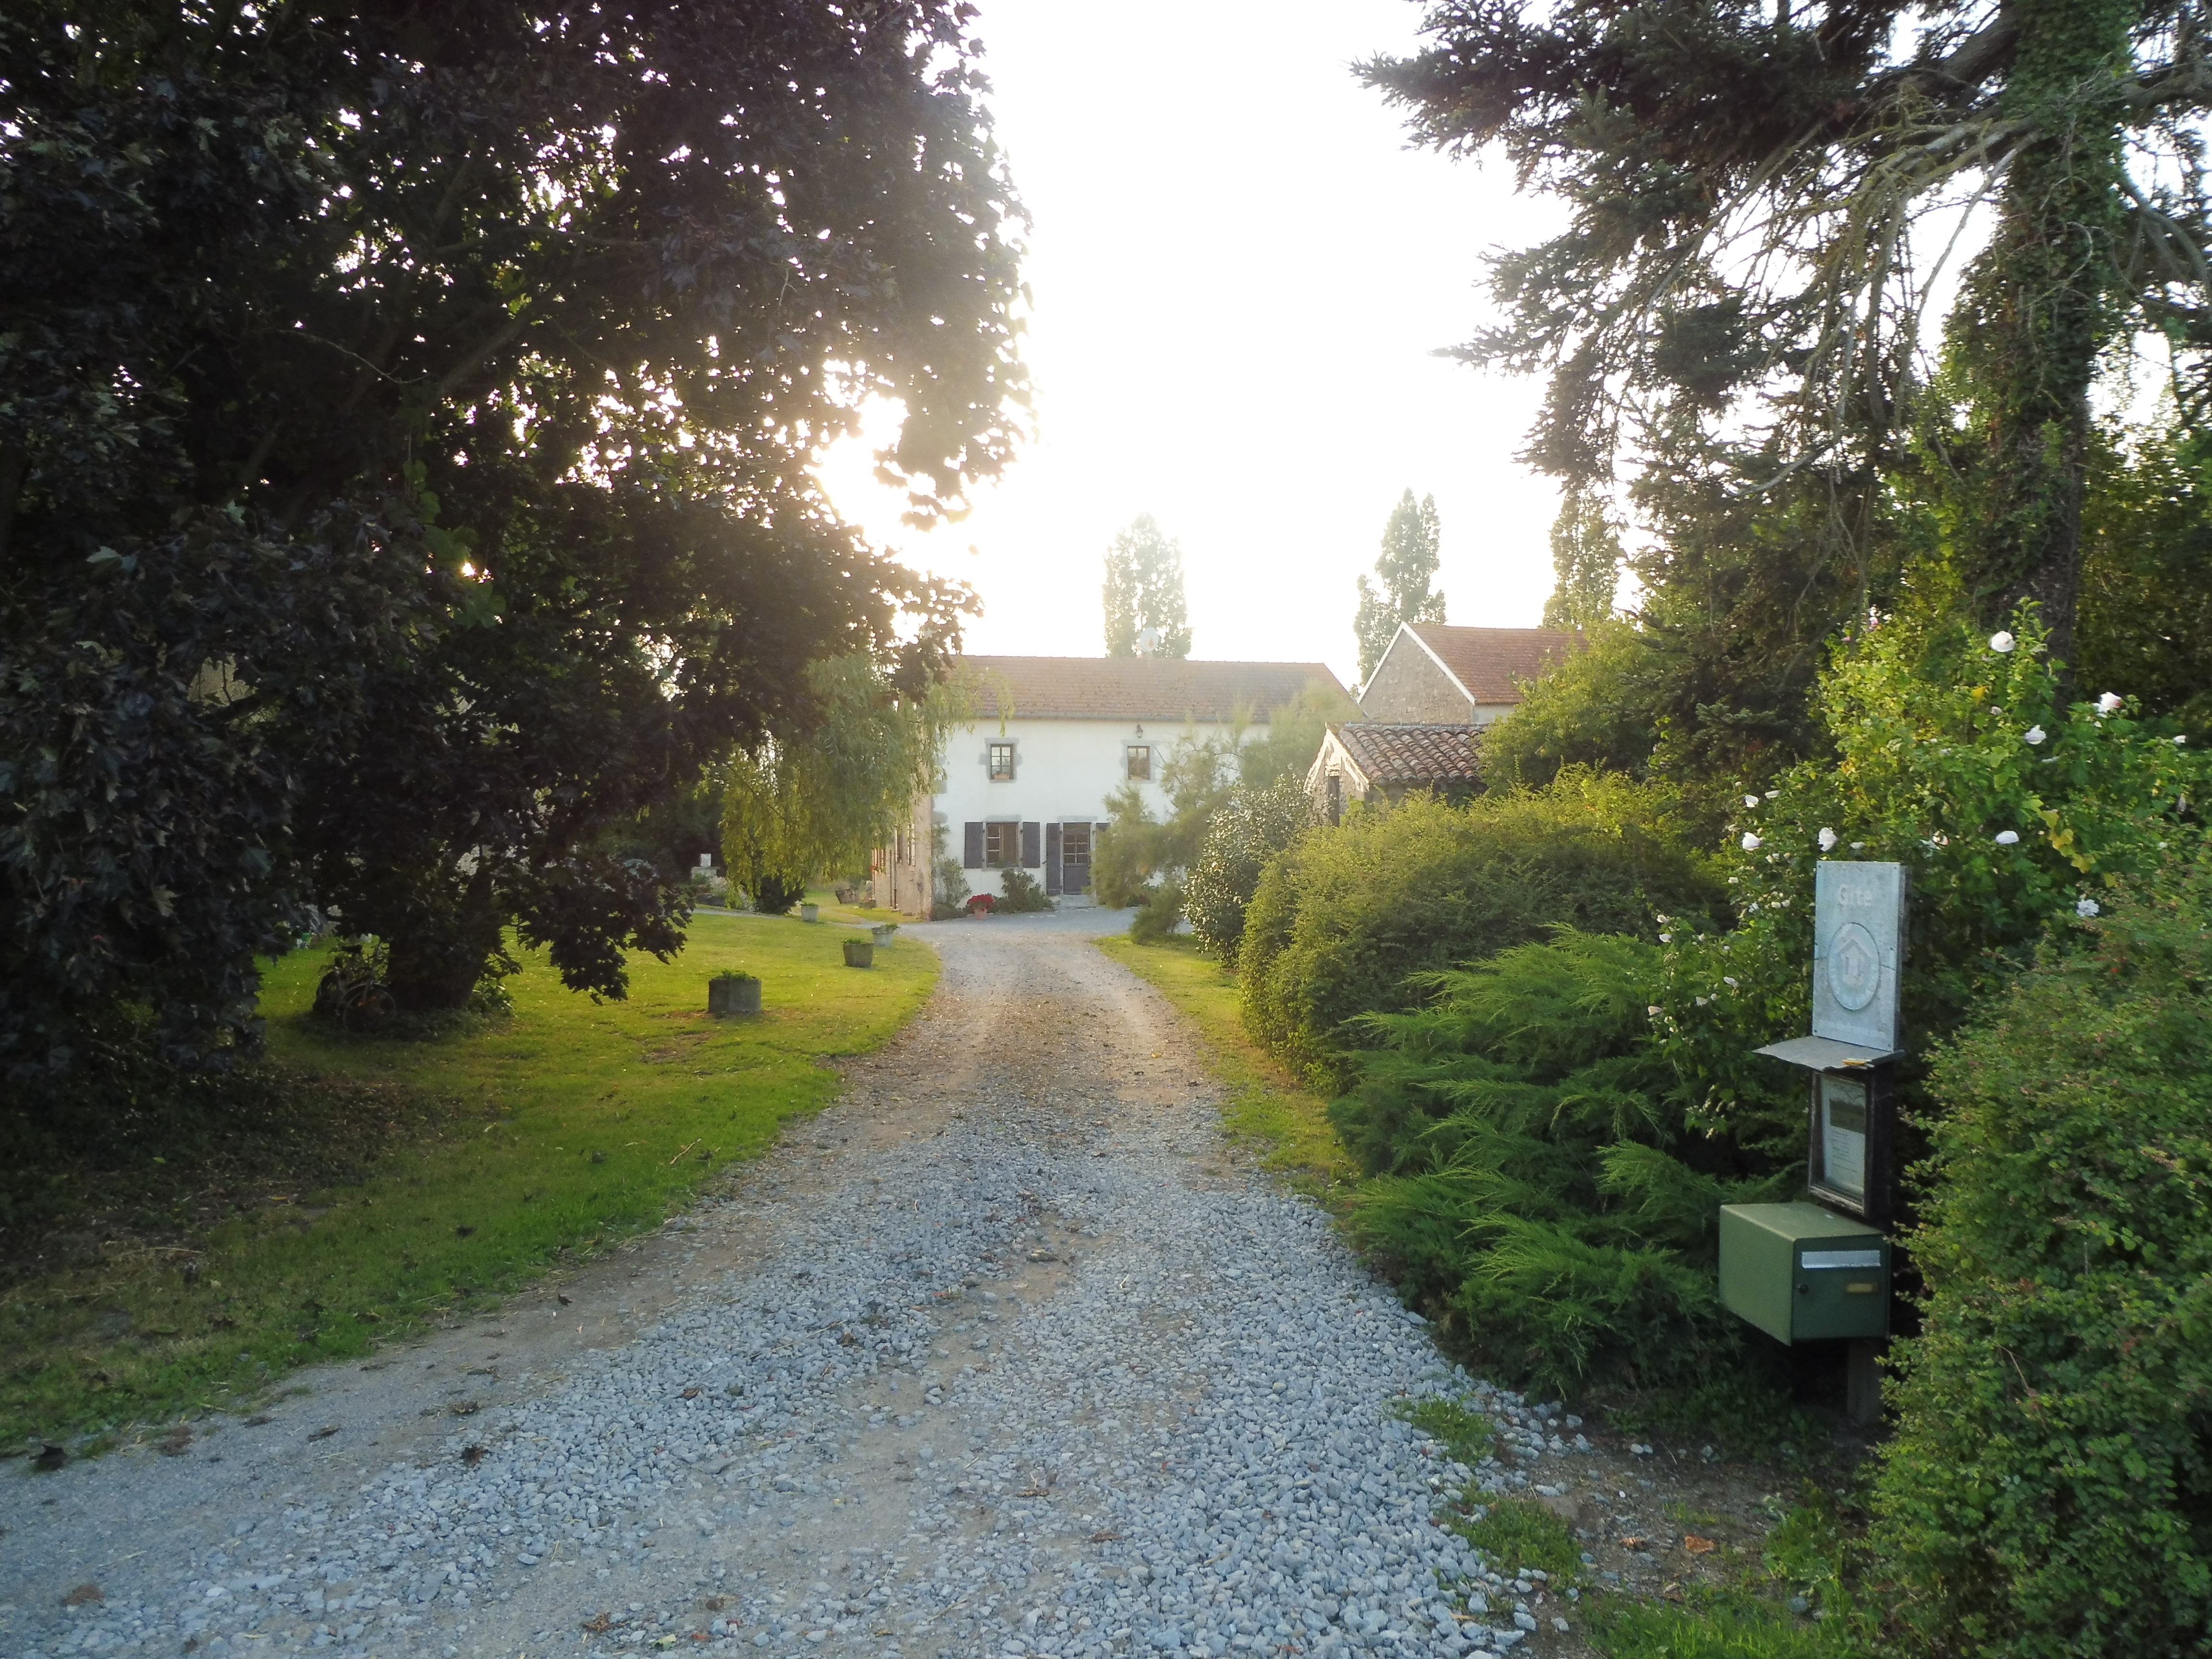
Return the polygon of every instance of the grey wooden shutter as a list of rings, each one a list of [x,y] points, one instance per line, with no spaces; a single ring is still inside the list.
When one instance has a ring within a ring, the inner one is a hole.
[[[1062,842],[1061,826],[1056,823],[1045,826],[1045,890],[1048,895],[1058,896],[1063,890],[1062,868]]]
[[[1020,862],[1024,868],[1035,869],[1040,866],[1042,860],[1042,824],[1036,822],[1023,822],[1020,825]]]
[[[984,866],[984,824],[980,822],[969,822],[964,824],[963,844],[963,867],[967,869],[979,869]]]

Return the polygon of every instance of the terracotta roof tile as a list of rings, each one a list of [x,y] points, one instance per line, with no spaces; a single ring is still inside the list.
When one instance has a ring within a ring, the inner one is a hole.
[[[973,678],[980,708],[996,716],[1003,697],[1009,717],[1224,721],[1239,709],[1263,720],[1267,710],[1289,702],[1309,683],[1318,682],[1343,696],[1343,688],[1325,664],[1179,660],[1163,659],[1068,658],[974,655],[960,658],[957,672]]]
[[[1440,659],[1479,704],[1518,703],[1522,695],[1516,682],[1535,678],[1547,666],[1587,646],[1586,638],[1577,631],[1541,629],[1498,629],[1425,623],[1410,625],[1411,631]]]
[[[1474,726],[1349,721],[1331,727],[1354,763],[1372,784],[1411,785],[1464,781],[1478,779],[1479,728]]]

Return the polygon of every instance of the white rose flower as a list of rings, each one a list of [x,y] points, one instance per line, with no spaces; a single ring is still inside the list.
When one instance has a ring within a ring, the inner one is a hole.
[[[1695,998],[1695,1004],[1698,1006],[1704,1006],[1708,1005],[1711,1000],[1708,996],[1699,995]]]
[[[1999,653],[2008,653],[2015,647],[2016,641],[2011,632],[2001,630],[1990,636],[1989,642],[1990,648]]]
[[[2096,706],[2097,713],[2102,717],[2119,712],[2123,706],[2124,701],[2118,694],[2108,691],[2099,697]]]
[[[2084,896],[2077,901],[2075,907],[2076,915],[2085,919],[2094,917],[2100,914],[2100,906],[2094,899]]]
[[[1747,809],[1755,809],[1760,804],[1759,797],[1754,794],[1746,794],[1743,798],[1743,804]]]
[[[2031,746],[2040,745],[2045,739],[2047,734],[2040,726],[2037,725],[2030,727],[2023,735],[2023,740]]]
[[[2016,844],[2020,839],[2018,833],[2013,830],[2008,830],[2000,832],[1995,836],[1996,844],[2002,846],[2011,846]]]
[[[1765,793],[1764,799],[1770,801],[1778,799],[1780,792],[1777,790],[1770,790]]]
[[[1723,976],[1723,982],[1731,988],[1735,988],[1738,985],[1738,980],[1733,976]]]
[[[1838,843],[1838,837],[1832,828],[1824,827],[1819,831],[1818,844],[1824,853],[1832,850]]]
[[[1762,844],[1761,839],[1758,835],[1747,831],[1741,836],[1740,844],[1743,851],[1747,852],[1756,851]]]
[[[1671,933],[1662,932],[1658,934],[1659,941],[1664,944],[1671,944],[1673,936]]]
[[[1659,1005],[1650,1005],[1647,1008],[1647,1015],[1656,1018],[1660,1016],[1662,1011]]]
[[[2186,740],[2185,735],[2177,735],[2172,739],[2175,745],[2185,745]]]

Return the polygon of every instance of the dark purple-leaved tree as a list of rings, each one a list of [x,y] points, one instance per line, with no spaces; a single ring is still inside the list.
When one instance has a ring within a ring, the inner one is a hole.
[[[403,1004],[453,1006],[498,964],[507,929],[545,947],[570,986],[620,995],[626,950],[672,950],[686,913],[665,875],[603,849],[642,811],[681,799],[734,745],[808,725],[807,663],[862,650],[918,690],[951,649],[965,594],[896,565],[839,520],[811,480],[810,460],[878,393],[906,409],[880,466],[926,522],[1009,458],[1024,389],[1008,310],[1018,290],[1018,207],[990,135],[969,8],[953,0],[866,0],[837,8],[773,0],[488,0],[161,9],[123,0],[27,0],[0,16],[0,1068],[61,1070],[112,1040],[204,1063],[253,1045],[256,954],[283,948],[319,907],[385,940]]]

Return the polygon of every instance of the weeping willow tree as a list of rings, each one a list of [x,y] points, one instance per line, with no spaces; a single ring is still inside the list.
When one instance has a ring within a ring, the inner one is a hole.
[[[732,757],[721,817],[722,848],[728,876],[764,913],[781,914],[797,902],[811,878],[860,866],[905,822],[916,793],[931,788],[945,737],[964,706],[959,688],[940,681],[919,692],[900,690],[872,656],[856,653],[811,665],[805,678],[816,718],[805,737],[769,740]]]

